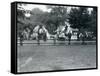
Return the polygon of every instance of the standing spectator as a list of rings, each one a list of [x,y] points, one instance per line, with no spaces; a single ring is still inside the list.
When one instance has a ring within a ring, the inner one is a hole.
[[[79,36],[81,38],[82,42],[81,44],[83,44],[81,45],[85,44],[85,40],[86,36],[85,32],[81,32]]]

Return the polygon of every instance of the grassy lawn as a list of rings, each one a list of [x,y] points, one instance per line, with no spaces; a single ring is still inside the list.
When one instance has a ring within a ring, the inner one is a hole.
[[[95,68],[96,66],[96,45],[75,45],[59,46],[54,46],[38,45],[40,46],[36,45],[30,44],[26,44],[22,46],[18,46],[17,57],[18,57],[18,72],[24,72],[39,71],[43,71],[58,70],[73,69],[89,68]]]

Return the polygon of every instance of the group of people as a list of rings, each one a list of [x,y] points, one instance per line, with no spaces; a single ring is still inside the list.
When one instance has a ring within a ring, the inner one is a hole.
[[[36,32],[36,35],[35,36],[38,43],[39,44],[40,44],[40,40],[48,41],[47,40],[47,33],[43,28],[43,26],[39,25],[41,26],[39,26],[37,31],[33,31],[34,35]],[[66,26],[63,32],[64,34],[68,39],[68,43],[70,46],[71,41],[72,33],[73,32],[69,26]],[[23,45],[24,37],[24,32],[23,31],[19,33],[19,38],[21,39],[19,39],[21,47]],[[80,32],[79,35],[80,39],[81,37],[82,43],[82,44],[86,43],[84,42],[85,40],[85,36],[86,38],[85,32]],[[60,35],[57,31],[56,36],[57,38],[54,37],[54,45],[56,43],[56,39],[59,38],[59,34]]]
[[[19,36],[18,34],[19,38],[19,40],[21,47],[23,45],[23,41],[26,40],[34,39],[37,40],[38,44],[40,44],[40,40],[42,40],[46,41],[47,39],[47,33],[46,35],[47,32],[43,29],[42,25],[39,25],[38,29],[36,26],[36,29],[35,29],[31,31],[28,29],[24,29],[23,31],[19,32]],[[26,30],[27,30],[27,31],[26,32]],[[29,30],[29,31],[28,32],[28,30]]]

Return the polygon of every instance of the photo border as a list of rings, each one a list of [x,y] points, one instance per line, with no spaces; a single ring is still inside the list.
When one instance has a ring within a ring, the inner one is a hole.
[[[15,46],[15,50],[12,50],[16,52],[13,52],[11,50],[11,56],[13,53],[15,53],[15,57],[12,58],[12,55],[11,58],[12,59],[11,62],[11,72],[15,74],[22,74],[35,73],[43,73],[54,72],[58,72],[71,71],[75,71],[88,70],[98,69],[98,7],[96,6],[92,6],[82,5],[78,5],[64,4],[59,4],[47,3],[43,3],[33,2],[29,2],[15,1],[16,2],[12,2],[11,4],[15,4],[15,13],[14,11],[15,15],[15,23],[12,24],[16,24],[12,27],[11,25],[11,30],[14,29],[16,30],[12,33],[15,34],[15,40],[14,38],[15,41],[12,41],[11,39],[11,43],[13,42],[14,43],[15,42],[15,45],[12,46],[12,44],[11,47]],[[68,6],[81,7],[85,7],[96,8],[97,10],[96,17],[97,15],[96,20],[96,28],[97,32],[96,37],[96,68],[85,68],[73,69],[59,70],[43,71],[38,71],[24,72],[18,72],[17,69],[18,68],[17,65],[17,37],[16,39],[17,35],[16,33],[17,31],[17,12],[16,14],[17,10],[17,5],[18,3],[29,4],[43,5],[51,5],[64,6]],[[13,63],[14,64],[16,65],[14,66],[13,67],[15,67],[15,70],[12,68]],[[13,37],[11,33],[11,36],[12,40],[14,36]],[[14,71],[15,72],[12,71],[13,69]]]

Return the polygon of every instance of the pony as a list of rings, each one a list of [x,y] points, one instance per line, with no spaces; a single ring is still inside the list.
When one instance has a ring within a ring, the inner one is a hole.
[[[36,25],[36,26],[33,30],[33,34],[30,36],[37,40],[38,44],[40,44],[40,40],[46,41],[47,39],[47,32],[44,26],[42,25]]]

